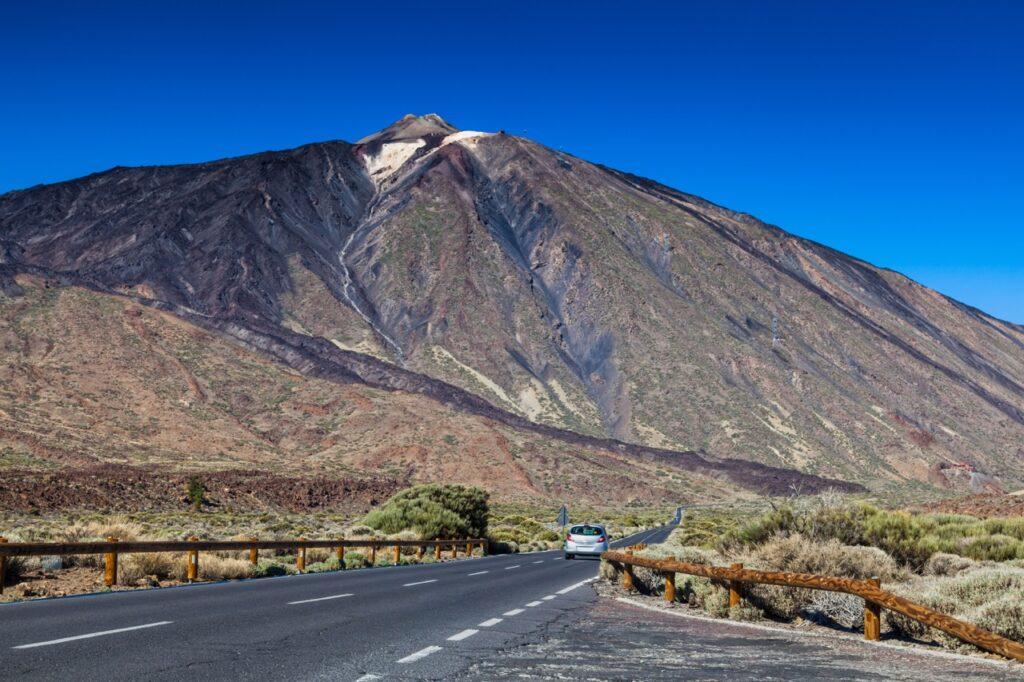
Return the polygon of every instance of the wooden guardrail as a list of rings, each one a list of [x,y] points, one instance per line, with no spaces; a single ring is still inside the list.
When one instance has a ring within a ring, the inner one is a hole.
[[[775,585],[831,591],[854,595],[865,600],[865,639],[880,640],[881,609],[888,609],[953,636],[987,651],[1018,661],[1024,661],[1024,645],[924,606],[882,589],[877,578],[862,580],[802,573],[776,572],[744,569],[742,564],[732,564],[729,568],[683,562],[672,559],[658,559],[635,556],[629,550],[604,552],[600,557],[622,567],[622,586],[634,590],[633,568],[638,566],[647,568],[662,574],[665,580],[664,599],[668,601],[675,601],[675,574],[680,573],[710,578],[726,583],[729,590],[729,607],[741,604],[743,583]]]
[[[41,543],[13,543],[0,536],[0,593],[2,593],[8,557],[86,555],[104,555],[105,584],[110,587],[117,583],[118,556],[122,554],[164,552],[185,553],[187,557],[186,574],[190,582],[198,579],[199,551],[249,551],[248,558],[253,565],[258,563],[258,550],[295,550],[296,570],[305,572],[306,550],[310,548],[328,548],[336,551],[340,569],[344,569],[344,555],[347,548],[366,548],[370,549],[369,562],[376,563],[376,554],[379,549],[393,547],[395,564],[400,561],[401,549],[405,547],[417,547],[417,558],[422,560],[426,547],[434,547],[434,558],[440,560],[443,549],[450,548],[452,560],[457,558],[460,546],[464,547],[466,556],[471,556],[474,548],[479,546],[484,555],[487,550],[487,540],[479,538],[428,540],[391,540],[381,539],[359,540],[340,539],[326,540],[308,540],[304,538],[293,540],[261,540],[254,538],[247,540],[213,541],[203,540],[193,537],[186,541],[121,541],[111,536],[105,542]]]

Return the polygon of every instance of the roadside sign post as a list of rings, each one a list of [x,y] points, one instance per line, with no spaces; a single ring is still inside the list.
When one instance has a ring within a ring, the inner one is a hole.
[[[558,514],[556,522],[562,529],[563,534],[566,526],[569,524],[569,516],[568,507],[563,504]]]

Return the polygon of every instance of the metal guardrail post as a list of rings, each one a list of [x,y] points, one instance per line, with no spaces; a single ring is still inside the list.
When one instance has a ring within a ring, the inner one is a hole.
[[[866,640],[876,641],[880,640],[881,618],[881,607],[865,600],[864,615],[864,636]],[[880,588],[880,580],[876,575],[867,581],[875,587]]]
[[[304,573],[306,566],[306,548],[303,546],[298,546],[296,556],[296,568],[299,573]],[[298,541],[303,542],[307,539],[301,536]]]
[[[742,596],[741,582],[734,580],[730,580],[728,584],[729,595],[729,599],[728,603],[730,608],[740,605]],[[729,568],[733,570],[743,570],[743,563],[733,563]]]
[[[442,549],[440,543],[434,545],[434,552],[435,560],[441,561],[441,553]]]
[[[674,602],[676,597],[675,574],[674,572],[668,572],[664,574],[665,583],[664,588],[664,600],[667,602]]]
[[[118,563],[118,554],[114,551],[108,551],[105,555],[105,566],[104,583],[108,588],[117,584]],[[108,536],[106,542],[115,543],[118,541],[116,537]]]
[[[198,570],[199,562],[198,555],[199,553],[197,549],[192,549],[187,551],[187,569],[186,576],[189,583],[198,581]],[[196,542],[199,540],[195,535],[188,538],[189,542]]]
[[[0,555],[0,594],[3,594],[4,585],[6,577],[6,569],[7,559],[6,555]],[[0,536],[0,543],[7,543],[8,541],[6,537]]]
[[[249,560],[252,565],[258,565],[258,548],[254,546],[249,549]],[[258,541],[258,537],[251,537],[250,539],[255,542]]]

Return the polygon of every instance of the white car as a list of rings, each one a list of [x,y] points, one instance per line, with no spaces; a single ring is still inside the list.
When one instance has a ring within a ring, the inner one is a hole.
[[[585,524],[572,526],[566,536],[564,545],[565,559],[570,561],[577,555],[598,555],[609,549],[608,535],[605,528],[599,524]]]

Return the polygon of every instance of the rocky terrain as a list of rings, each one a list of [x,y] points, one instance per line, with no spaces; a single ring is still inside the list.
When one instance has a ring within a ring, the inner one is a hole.
[[[634,494],[675,494],[698,477],[707,497],[732,491],[811,491],[839,479],[881,491],[991,490],[1024,486],[1019,443],[1024,435],[1024,328],[991,317],[902,277],[687,194],[504,134],[458,131],[438,116],[410,116],[356,143],[330,142],[196,165],[113,169],[84,178],[0,195],[0,279],[7,388],[0,409],[0,438],[11,460],[34,458],[69,465],[111,460],[110,444],[127,437],[124,462],[182,462],[194,446],[196,464],[243,460],[272,468],[315,464],[341,472],[374,469],[409,478],[478,477],[533,495],[557,491],[584,452],[610,458],[614,480]],[[60,313],[47,328],[20,317],[69,297],[66,315],[92,315],[73,301],[84,297],[109,311],[112,331],[92,329],[95,346],[78,352]],[[130,400],[82,397],[76,385],[92,360],[103,382],[122,382]],[[360,432],[341,427],[336,404],[355,405],[357,394],[376,409]],[[233,365],[242,356],[282,383],[250,387]],[[512,474],[519,441],[543,452],[530,472]],[[415,418],[462,425],[478,437],[450,433],[457,447]],[[196,374],[209,339],[217,339],[217,366]],[[131,426],[108,423],[114,405],[127,405]],[[163,334],[203,339],[169,351]],[[295,397],[285,386],[316,387],[318,401]],[[58,423],[72,438],[49,439],[41,423]],[[137,354],[123,365],[103,365],[128,349]],[[167,379],[159,396],[150,371]],[[398,412],[403,427],[383,428]],[[475,466],[493,459],[493,473]],[[586,471],[607,471],[592,460]]]
[[[705,500],[764,492],[783,494],[795,485],[818,489],[838,484],[788,470],[704,458],[695,453],[659,451],[537,426],[498,410],[451,386],[390,367],[370,357],[363,364],[337,365],[331,358],[353,356],[328,345],[323,355],[295,350],[282,361],[245,343],[263,338],[231,324],[232,334],[205,328],[127,297],[78,286],[56,285],[23,273],[13,278],[19,293],[0,300],[0,509],[49,511],[71,506],[131,510],[188,507],[183,498],[187,478],[198,474],[211,490],[211,499],[239,508],[309,509],[348,503],[418,482],[455,480],[488,488],[499,501],[567,499],[588,503]],[[375,375],[407,381],[408,390],[397,390],[377,381]],[[304,373],[287,365],[290,357]],[[349,372],[355,366],[366,378]]]

